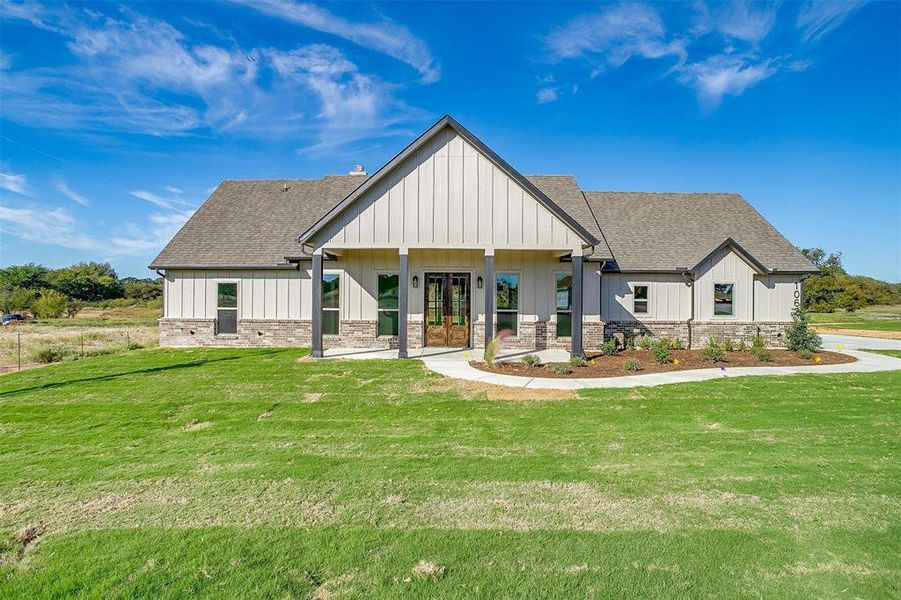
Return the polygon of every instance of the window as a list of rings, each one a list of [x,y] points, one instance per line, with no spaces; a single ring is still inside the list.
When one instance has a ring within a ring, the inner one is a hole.
[[[648,314],[649,292],[649,285],[634,285],[633,302],[633,314]]]
[[[565,273],[559,273],[555,275],[556,281],[556,314],[557,318],[556,327],[556,333],[557,337],[570,337],[572,334],[572,275]]]
[[[505,273],[507,274],[498,274],[496,278],[496,334],[505,331],[509,331],[513,336],[517,336],[518,314],[518,294],[519,274]]]
[[[394,336],[398,335],[398,301],[399,279],[398,274],[378,274],[378,301],[377,335],[382,336]]]
[[[217,283],[217,334],[237,334],[237,283],[232,282],[230,283]]]
[[[714,316],[733,316],[734,312],[733,296],[734,284],[730,283],[714,283]]]
[[[339,290],[340,278],[338,274],[323,274],[322,291],[322,334],[327,335],[337,335],[339,331]]]

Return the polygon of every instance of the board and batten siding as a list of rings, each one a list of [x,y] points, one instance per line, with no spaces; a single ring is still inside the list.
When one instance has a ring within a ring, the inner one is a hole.
[[[614,273],[604,273],[602,280],[602,316],[605,321],[675,321],[686,320],[690,317],[691,288],[686,285],[685,278],[678,274],[664,274],[642,275]],[[635,285],[648,285],[648,314],[633,314],[634,289]]]
[[[238,318],[244,320],[256,319],[261,320],[307,320],[311,318],[311,295],[312,291],[310,271],[305,269],[300,271],[292,270],[253,270],[229,271],[217,270],[203,271],[167,270],[164,280],[164,318],[202,319],[216,319],[217,282],[238,282]]]
[[[799,277],[795,275],[764,275],[755,278],[754,299],[754,319],[760,321],[788,321],[792,318],[791,314],[796,306],[796,301],[800,303],[802,291],[802,284]]]
[[[723,320],[746,321],[754,320],[754,302],[755,270],[733,251],[727,248],[722,248],[703,261],[697,269],[695,283],[695,320],[700,321]],[[733,283],[733,316],[714,316],[714,287],[715,283]]]
[[[335,218],[316,237],[317,245],[328,248],[371,247],[406,247],[463,248],[468,247],[574,249],[582,248],[582,241],[565,223],[538,202],[530,193],[494,165],[492,161],[451,129],[447,128],[426,143]]]

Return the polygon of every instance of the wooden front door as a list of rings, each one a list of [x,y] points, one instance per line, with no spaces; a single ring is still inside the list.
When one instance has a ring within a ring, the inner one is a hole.
[[[456,347],[469,347],[470,340],[470,275],[466,273],[425,273],[425,305],[426,325],[425,346]]]

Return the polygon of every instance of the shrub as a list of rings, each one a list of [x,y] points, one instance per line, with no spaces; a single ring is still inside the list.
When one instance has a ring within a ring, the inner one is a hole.
[[[639,338],[637,345],[640,349],[645,350],[650,350],[653,345],[653,338],[648,335],[644,335]]]
[[[669,339],[664,338],[654,343],[651,349],[652,354],[656,362],[663,364],[672,362],[671,349]]]
[[[38,318],[57,318],[61,316],[66,309],[69,300],[64,294],[52,289],[42,289],[40,293],[40,297],[33,303],[32,310]]]
[[[486,346],[484,354],[484,358],[485,362],[489,364],[493,364],[496,359],[498,350],[500,349],[500,338],[496,336],[490,340]]]
[[[770,352],[764,348],[760,348],[762,349],[752,350],[752,352],[760,362],[770,362],[772,359]]]
[[[628,371],[632,372],[636,372],[642,370],[641,364],[638,360],[634,359],[629,359],[624,364],[624,368]]]
[[[723,350],[727,352],[731,352],[734,351],[734,344],[732,340],[727,338],[723,343]]]
[[[65,310],[65,314],[67,318],[74,318],[77,314],[83,307],[85,303],[75,300],[68,300]]]
[[[793,322],[786,330],[786,345],[789,350],[798,351],[805,350],[813,352],[822,347],[822,339],[815,332],[810,331],[807,317],[805,309],[799,305],[792,313]]]
[[[720,345],[716,338],[711,336],[708,340],[706,346],[701,351],[701,355],[706,359],[713,362],[724,362],[726,359],[726,352],[722,345]]]
[[[798,357],[805,360],[809,360],[814,358],[816,352],[803,348],[797,351]]]
[[[553,365],[553,369],[557,374],[564,375],[573,373],[570,367],[567,363],[557,363]]]
[[[755,354],[761,350],[766,350],[766,344],[764,339],[761,335],[757,335],[752,338],[750,346],[750,351]]]
[[[601,347],[601,351],[604,355],[608,356],[612,356],[616,354],[618,349],[617,339],[611,338],[603,343]]]
[[[682,350],[685,348],[681,339],[676,338],[671,341],[671,348],[674,350]]]
[[[83,262],[51,272],[48,277],[51,285],[68,296],[78,300],[93,301],[122,297],[124,289],[113,268],[109,263]]]
[[[531,354],[523,357],[522,361],[529,367],[535,367],[540,365],[540,359],[538,355]]]
[[[30,309],[35,300],[37,295],[34,291],[23,288],[15,288],[0,292],[0,312],[5,314],[10,313],[23,312]]]
[[[42,363],[49,363],[60,362],[77,355],[72,349],[65,346],[47,346],[39,349],[32,354],[32,358],[35,362]]]
[[[749,349],[746,343],[742,338],[735,347],[735,350],[739,352],[745,352]]]
[[[126,346],[126,349],[130,351],[142,349],[145,347],[143,345],[137,342],[133,341],[129,341]]]
[[[636,349],[636,342],[634,336],[629,335],[625,337],[624,349],[632,351]]]
[[[570,360],[570,365],[577,367],[585,367],[587,363],[583,357],[577,356],[573,356]]]

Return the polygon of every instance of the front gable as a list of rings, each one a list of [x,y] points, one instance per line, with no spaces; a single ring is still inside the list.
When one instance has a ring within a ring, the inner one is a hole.
[[[309,246],[325,248],[381,247],[482,248],[534,248],[572,250],[594,245],[597,240],[522,176],[458,124],[446,117],[381,170],[301,237]]]

